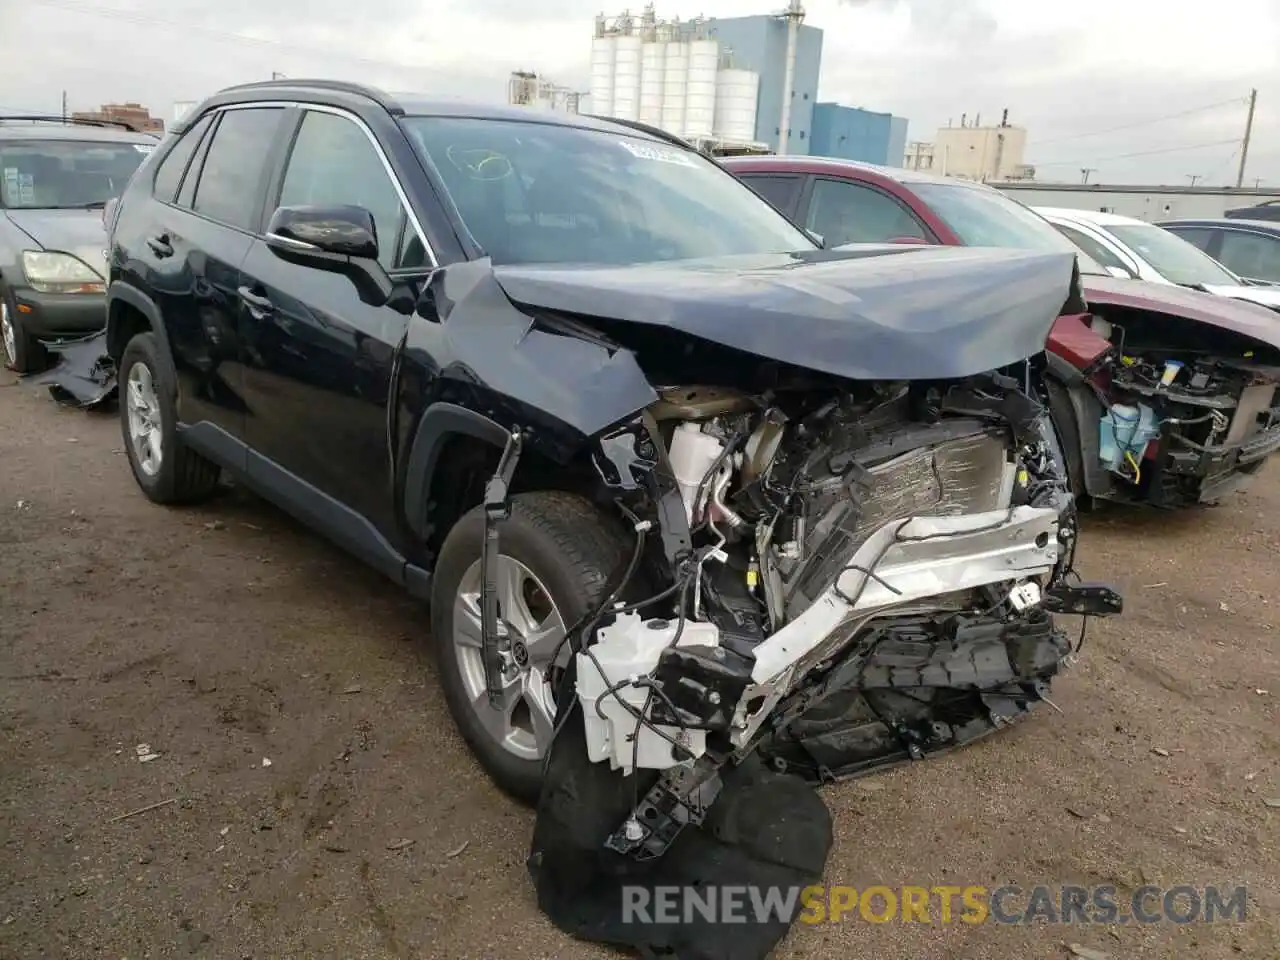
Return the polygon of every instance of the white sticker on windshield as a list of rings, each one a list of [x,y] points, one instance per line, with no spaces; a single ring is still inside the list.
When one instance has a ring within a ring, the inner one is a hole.
[[[691,167],[695,166],[694,162],[681,151],[662,148],[651,145],[625,140],[620,140],[619,144],[636,158]]]
[[[133,144],[134,150],[144,155],[150,154],[153,150],[155,146],[148,144]]]
[[[29,174],[21,174],[18,179],[19,185],[19,194],[20,202],[24,204],[31,205],[35,203],[35,196],[33,176]]]

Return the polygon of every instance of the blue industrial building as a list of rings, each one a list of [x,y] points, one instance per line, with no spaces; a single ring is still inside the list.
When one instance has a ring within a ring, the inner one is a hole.
[[[853,160],[889,166],[903,165],[907,135],[907,120],[887,113],[880,113],[830,102],[821,102],[813,106],[809,147],[805,152],[811,155]]]
[[[732,66],[758,72],[760,81],[755,140],[768,145],[771,151],[778,150],[786,67],[788,22],[780,16],[749,16],[733,18],[711,18],[705,22],[706,37],[720,41],[722,51],[727,48],[732,52]],[[823,30],[802,24],[798,28],[795,61],[790,93],[792,97],[787,152],[791,154],[815,154],[810,145],[814,132],[814,109],[817,95],[823,40]],[[896,163],[902,164],[901,150]]]

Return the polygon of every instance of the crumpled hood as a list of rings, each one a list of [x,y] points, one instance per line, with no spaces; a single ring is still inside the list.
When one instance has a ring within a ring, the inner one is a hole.
[[[964,377],[1023,360],[1043,351],[1046,337],[1069,291],[1074,261],[1073,254],[933,246],[868,245],[790,254],[740,256],[628,266],[495,266],[494,276],[512,301],[525,306],[672,329],[765,358],[843,377],[862,379],[943,379]]]
[[[1156,311],[1203,323],[1249,337],[1259,342],[1280,350],[1280,316],[1261,305],[1178,286],[1150,283],[1145,281],[1105,278],[1090,275],[1083,278],[1086,297],[1091,304],[1111,305]]]
[[[1206,290],[1215,295],[1259,304],[1272,309],[1280,308],[1280,288],[1260,286],[1238,285],[1209,285]]]
[[[29,236],[33,242],[30,248],[71,253],[86,263],[105,279],[107,274],[106,260],[104,251],[107,239],[100,210],[10,209],[4,212],[11,222]]]

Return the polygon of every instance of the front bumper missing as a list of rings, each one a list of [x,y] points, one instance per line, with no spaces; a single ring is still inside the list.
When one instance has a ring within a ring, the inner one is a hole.
[[[956,517],[915,517],[888,522],[865,541],[834,583],[800,616],[755,648],[752,678],[757,696],[770,693],[763,687],[788,687],[819,663],[833,655],[870,615],[931,598],[991,584],[1051,574],[1061,557],[1060,516],[1058,508],[1023,506]]]

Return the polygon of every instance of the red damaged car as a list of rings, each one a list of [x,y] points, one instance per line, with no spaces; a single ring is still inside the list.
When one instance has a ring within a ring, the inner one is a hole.
[[[1266,308],[1193,290],[1113,277],[1083,252],[1077,251],[1084,301],[1069,299],[1047,342],[1050,403],[1078,496],[1172,507],[1215,501],[1247,484],[1280,444],[1280,318]],[[1032,210],[985,184],[842,160],[768,156],[724,158],[721,163],[787,216],[831,247],[854,243],[905,243],[1076,250],[1067,239]]]

